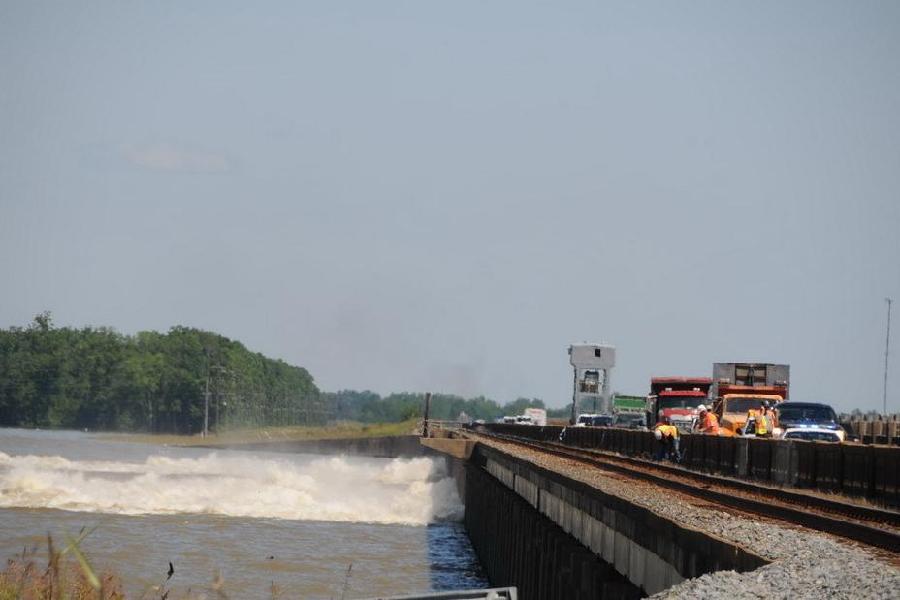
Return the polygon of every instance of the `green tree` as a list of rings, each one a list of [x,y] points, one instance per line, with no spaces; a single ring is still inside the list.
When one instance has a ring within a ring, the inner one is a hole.
[[[166,432],[194,433],[202,429],[207,386],[209,381],[212,427],[220,426],[220,418],[233,426],[311,423],[323,423],[330,415],[310,374],[306,370],[247,350],[243,345],[215,333],[179,326],[166,333],[143,332],[127,337],[109,328],[56,328],[49,313],[40,313],[28,327],[0,330],[0,425],[69,427],[99,429],[132,429]]]

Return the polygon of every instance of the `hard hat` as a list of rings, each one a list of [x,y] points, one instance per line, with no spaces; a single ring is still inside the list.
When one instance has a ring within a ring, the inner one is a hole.
[[[662,432],[661,430],[657,428],[654,432],[654,435],[657,440],[661,440],[662,438]]]
[[[701,404],[697,407],[697,408],[699,412],[705,412],[707,411],[707,407],[705,405]]]

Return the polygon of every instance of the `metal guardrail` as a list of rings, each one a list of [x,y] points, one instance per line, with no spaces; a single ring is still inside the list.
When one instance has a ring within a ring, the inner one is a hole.
[[[419,421],[417,424],[417,430],[424,433],[426,424],[430,438],[435,431],[456,431],[468,426],[468,424],[450,420],[434,420],[430,419],[426,421]]]

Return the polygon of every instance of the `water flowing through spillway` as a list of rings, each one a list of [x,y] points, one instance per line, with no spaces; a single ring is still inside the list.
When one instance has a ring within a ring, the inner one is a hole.
[[[176,572],[168,584],[175,598],[184,596],[189,588],[208,597],[216,596],[209,583],[221,575],[229,598],[270,598],[273,583],[284,591],[283,597],[325,598],[391,595],[421,591],[486,586],[459,518],[464,511],[454,481],[446,475],[443,461],[428,458],[394,459],[286,454],[255,451],[215,451],[122,441],[80,432],[0,429],[0,561],[36,551],[36,564],[46,565],[47,534],[59,544],[69,535],[91,531],[81,546],[97,569],[111,571],[122,578],[128,598],[152,597],[148,590],[164,581],[171,561]]]
[[[0,452],[0,507],[47,508],[128,515],[198,513],[229,516],[328,521],[418,524],[461,518],[463,508],[452,479],[445,476],[442,463],[427,458],[381,460],[341,457],[266,458],[227,451],[183,459],[152,454],[139,462],[111,460],[77,460],[60,456],[12,455]]]

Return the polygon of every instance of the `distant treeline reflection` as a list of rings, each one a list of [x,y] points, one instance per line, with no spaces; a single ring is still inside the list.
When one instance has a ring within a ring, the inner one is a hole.
[[[107,327],[54,327],[50,313],[38,314],[28,326],[0,330],[0,426],[42,427],[175,433],[194,433],[202,431],[207,396],[209,400],[209,427],[211,431],[264,426],[322,425],[333,421],[398,422],[423,416],[423,393],[396,393],[383,397],[374,392],[345,390],[334,393],[320,392],[307,370],[247,350],[241,343],[212,332],[177,326],[164,333],[147,331],[127,336]],[[431,406],[431,419],[456,420],[463,412],[468,418],[489,420],[505,414],[521,414],[526,407],[544,407],[542,400],[521,398],[503,405],[489,398],[435,394]]]

